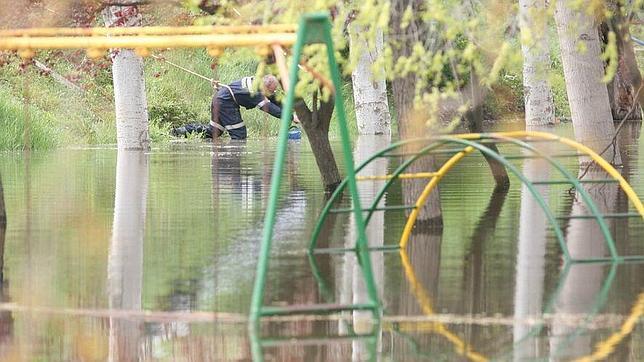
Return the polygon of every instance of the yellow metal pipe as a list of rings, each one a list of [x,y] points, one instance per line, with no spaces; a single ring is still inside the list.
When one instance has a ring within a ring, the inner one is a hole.
[[[67,36],[90,36],[105,35],[109,36],[130,35],[185,35],[208,34],[252,34],[279,33],[294,33],[297,29],[296,24],[277,24],[275,25],[250,25],[228,26],[180,26],[176,27],[166,26],[132,27],[114,27],[110,28],[106,27],[82,28],[33,28],[0,30],[0,37],[18,37],[27,36],[44,37]]]
[[[618,181],[620,186],[640,215],[644,218],[644,206],[635,192],[630,185],[613,166],[594,151],[588,147],[580,143],[570,139],[545,132],[533,131],[512,131],[508,132],[490,133],[491,136],[512,137],[512,138],[531,137],[541,139],[558,141],[587,155],[613,178]],[[482,134],[478,133],[471,133],[467,134],[458,134],[453,136],[461,139],[474,140],[482,138]]]
[[[287,46],[293,45],[297,36],[293,33],[274,33],[270,34],[237,34],[203,35],[135,36],[111,37],[12,37],[0,38],[0,50],[25,50],[48,49],[98,49],[125,48],[135,49],[170,48],[231,47],[250,47],[269,44],[276,44]]]
[[[405,249],[400,249],[400,255],[405,275],[411,287],[411,289],[425,315],[430,315],[435,314],[431,302],[429,295],[418,281],[412,266],[410,262],[409,257]],[[476,352],[472,351],[462,339],[447,329],[443,323],[437,322],[432,322],[430,330],[434,331],[443,336],[455,346],[458,353],[473,361],[479,362],[488,361],[488,358]]]
[[[606,339],[596,344],[596,348],[594,353],[588,356],[582,357],[574,360],[580,362],[585,362],[605,360],[623,340],[627,336],[632,333],[633,330],[644,313],[644,293],[640,293],[635,304],[632,308],[628,318],[623,323],[618,331],[614,333]]]
[[[430,178],[435,176],[438,174],[435,172],[421,172],[419,173],[401,174],[396,178],[403,179],[413,179]],[[355,180],[359,181],[384,180],[388,180],[394,177],[392,175],[380,175],[376,176],[357,176]]]
[[[430,194],[440,181],[444,175],[464,157],[475,150],[472,146],[467,146],[461,151],[453,156],[441,166],[441,168],[436,172],[434,177],[429,182],[417,200],[415,206],[416,206],[412,211],[409,216],[406,223],[399,243],[401,250],[405,249],[417,218],[420,211],[426,202]]]

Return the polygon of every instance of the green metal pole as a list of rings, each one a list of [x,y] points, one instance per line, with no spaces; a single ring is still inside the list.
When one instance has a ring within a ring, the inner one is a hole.
[[[299,25],[290,72],[290,84],[281,118],[277,150],[273,167],[271,182],[271,189],[266,212],[260,253],[251,303],[249,326],[251,334],[259,335],[259,319],[263,301],[268,263],[272,241],[275,217],[279,196],[279,191],[282,180],[283,166],[287,150],[288,132],[292,117],[294,100],[294,92],[298,77],[298,66],[305,39],[307,24],[306,18],[302,18]],[[254,347],[252,351],[254,359],[260,361],[264,359],[261,350],[258,346],[259,350]]]

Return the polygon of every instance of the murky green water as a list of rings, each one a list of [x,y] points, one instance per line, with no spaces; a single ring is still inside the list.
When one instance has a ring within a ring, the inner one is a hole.
[[[8,220],[4,245],[0,315],[0,360],[30,361],[151,360],[176,361],[251,360],[245,317],[248,312],[275,147],[272,139],[240,144],[181,144],[144,154],[120,154],[112,147],[18,154],[2,153],[0,167]],[[568,360],[602,351],[598,344],[620,330],[644,288],[644,264],[578,264],[563,270],[561,250],[542,213],[514,177],[509,191],[497,194],[485,160],[477,155],[467,159],[440,183],[445,225],[442,233],[417,227],[408,246],[408,268],[399,252],[372,252],[375,275],[385,308],[375,347],[381,360]],[[318,280],[304,252],[324,201],[315,162],[306,142],[290,144],[286,178],[276,219],[274,248],[267,285],[267,305],[364,301],[365,293],[355,258],[349,254],[320,255],[316,259]],[[361,360],[370,355],[369,340],[323,340],[322,336],[334,336],[364,329],[365,314],[355,313],[339,319],[307,318],[265,323],[264,337],[317,336],[317,340],[268,344],[263,350],[267,360]],[[600,233],[592,220],[561,220],[572,255],[604,256],[607,252]],[[644,223],[639,218],[613,219],[608,225],[622,255],[644,254]],[[406,217],[402,210],[375,214],[369,232],[373,244],[397,244]],[[640,321],[614,345],[609,360],[644,360],[644,325]],[[325,227],[321,247],[350,245],[355,234],[348,214],[339,214]],[[538,187],[558,216],[582,213],[565,184]],[[638,194],[644,196],[644,145],[629,147],[632,157],[625,172]],[[593,192],[604,212],[629,212],[623,197],[608,184]],[[513,164],[536,179],[561,179],[537,163],[518,160]],[[387,140],[358,139],[355,158],[363,159]],[[385,205],[399,205],[403,201],[399,186],[386,195]],[[398,165],[396,159],[377,163],[371,171],[382,174]],[[360,184],[366,202],[381,183]],[[576,158],[562,161],[575,170]],[[512,148],[502,146],[503,153],[519,154]],[[557,131],[570,135],[568,125]]]

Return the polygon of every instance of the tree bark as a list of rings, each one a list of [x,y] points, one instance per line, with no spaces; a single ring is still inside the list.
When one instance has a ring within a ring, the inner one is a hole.
[[[576,140],[589,147],[602,155],[605,159],[616,164],[621,164],[621,159],[616,143],[611,146],[615,133],[608,95],[607,87],[601,81],[604,74],[599,36],[594,18],[585,11],[589,5],[589,0],[584,0],[579,9],[573,9],[570,1],[557,1],[555,15],[560,43],[562,60],[567,92],[570,105],[575,136]],[[580,163],[586,163],[590,161],[587,157],[580,157]]]
[[[358,62],[352,74],[353,93],[358,131],[360,135],[391,135],[391,118],[387,99],[386,84],[384,78],[378,79],[378,73],[384,75],[384,70],[381,66],[373,75],[372,64],[380,57],[383,50],[383,33],[381,29],[376,31],[375,47],[371,50],[360,25],[353,22],[349,27],[350,40],[350,49],[352,57],[357,56]]]
[[[392,80],[392,91],[397,114],[399,138],[402,140],[412,138],[421,137],[429,133],[420,114],[416,114],[414,105],[416,74],[410,73]],[[409,56],[415,43],[428,36],[427,32],[421,19],[413,19],[407,29],[407,36],[403,37],[397,45],[392,47],[394,59]],[[435,191],[431,193],[425,205],[420,211],[418,221],[427,226],[442,227],[442,214],[438,186]],[[408,6],[412,8],[412,13],[421,14],[422,1],[416,0],[396,0],[391,3],[391,18],[390,27],[393,33],[400,33],[403,15]],[[403,199],[406,204],[414,204],[416,200],[426,185],[426,180],[416,179],[412,180],[403,180],[402,184],[403,190]],[[424,156],[419,159],[408,168],[409,173],[434,171],[436,168],[434,156]],[[413,153],[416,149],[407,148],[404,153]]]
[[[117,144],[119,149],[140,150],[149,150],[150,142],[148,127],[148,116],[143,67],[143,60],[130,49],[114,49],[111,54],[115,100],[115,107],[117,130]],[[130,26],[140,26],[142,18],[137,6],[109,6],[102,12],[107,27]]]
[[[471,107],[464,115],[463,119],[467,127],[469,133],[479,133],[483,132],[483,104],[484,98],[487,92],[479,84],[479,78],[473,73],[471,73],[469,86],[464,88],[470,92],[466,96]],[[508,190],[510,185],[510,180],[505,166],[487,154],[483,153],[483,156],[488,164],[496,184],[495,191],[501,191]],[[495,142],[485,145],[490,149],[496,153],[501,154]]]
[[[317,105],[317,92],[313,98],[313,109],[310,111],[305,102],[300,99],[295,102],[294,108],[299,119],[306,133],[314,155],[317,164],[320,171],[324,187],[326,193],[332,193],[339,184],[341,180],[337,165],[331,147],[328,136],[330,122],[334,107],[334,98],[330,97],[328,101],[320,103],[319,109]]]
[[[612,114],[615,121],[628,120],[642,120],[642,107],[644,104],[644,92],[641,74],[639,70],[632,41],[630,35],[628,22],[621,13],[622,10],[619,2],[613,0],[608,2],[608,6],[614,15],[600,26],[600,32],[604,44],[608,43],[608,34],[611,30],[615,32],[618,52],[618,57],[617,70],[615,75],[607,85],[610,104]]]
[[[547,26],[546,7],[545,0],[519,0],[519,24],[521,29],[523,62],[523,82],[526,126],[541,126],[554,124],[554,104],[552,92],[547,79],[550,68],[550,61]]]

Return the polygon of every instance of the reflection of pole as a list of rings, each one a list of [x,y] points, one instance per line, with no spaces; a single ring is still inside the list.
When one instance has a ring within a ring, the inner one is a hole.
[[[515,344],[514,353],[514,361],[520,361],[537,358],[539,352],[538,337],[531,334],[532,328],[524,321],[529,318],[538,318],[542,312],[543,287],[545,272],[545,258],[547,238],[546,234],[548,222],[540,206],[523,183],[521,194],[521,201],[518,250],[517,256],[515,293],[514,304],[514,315],[515,321],[513,329],[513,340]],[[549,175],[549,166],[544,160],[536,159],[525,159],[522,173],[530,180],[547,180]],[[543,198],[547,200],[548,186],[535,185],[535,189]]]
[[[594,313],[597,298],[601,298],[600,291],[602,282],[604,278],[604,266],[600,264],[583,264],[572,266],[559,294],[554,308],[555,316],[553,320],[550,341],[550,352],[552,359],[562,358],[567,359],[589,354],[592,348],[591,334],[577,334],[578,326],[570,326],[556,316],[564,314]],[[606,243],[597,223],[592,219],[584,219],[574,218],[570,220],[567,239],[569,251],[572,257],[576,259],[602,257],[606,256]],[[617,185],[611,184],[587,184],[587,190],[602,214],[614,213],[617,194]],[[588,211],[583,203],[578,200],[579,196],[577,192],[577,198],[572,207],[571,216],[589,215]],[[587,180],[607,178],[604,172],[593,168],[583,178]]]
[[[117,156],[116,189],[113,226],[108,261],[108,285],[109,305],[110,309],[135,310],[141,310],[141,302],[143,267],[143,243],[145,226],[148,178],[148,157],[144,152],[128,151],[119,151]],[[110,318],[109,353],[109,361],[137,361],[142,326],[141,322]]]
[[[358,264],[355,255],[351,253],[346,253],[343,259],[341,287],[340,292],[340,304],[354,304],[367,303],[369,299],[362,270]],[[360,135],[357,140],[354,155],[356,164],[360,164],[376,151],[389,144],[391,138],[387,135],[377,136]],[[370,247],[382,246],[384,242],[384,214],[380,212],[375,212],[366,228],[367,239]],[[362,181],[358,183],[358,190],[361,197],[361,204],[370,205],[373,199],[385,182],[383,179],[378,181]],[[355,333],[370,333],[373,327],[372,313],[368,311],[353,311],[353,325]],[[374,278],[379,294],[382,294],[384,279],[384,257],[382,252],[371,253]],[[362,176],[387,175],[387,160],[383,158],[375,161],[366,166],[358,175]],[[353,341],[352,345],[353,349],[352,360],[362,360],[370,358],[368,345],[363,341]],[[350,224],[350,229],[346,242],[346,247],[351,249],[354,245],[358,236],[352,214]],[[378,207],[384,206],[386,199],[382,198]],[[347,333],[342,326],[339,333]]]

